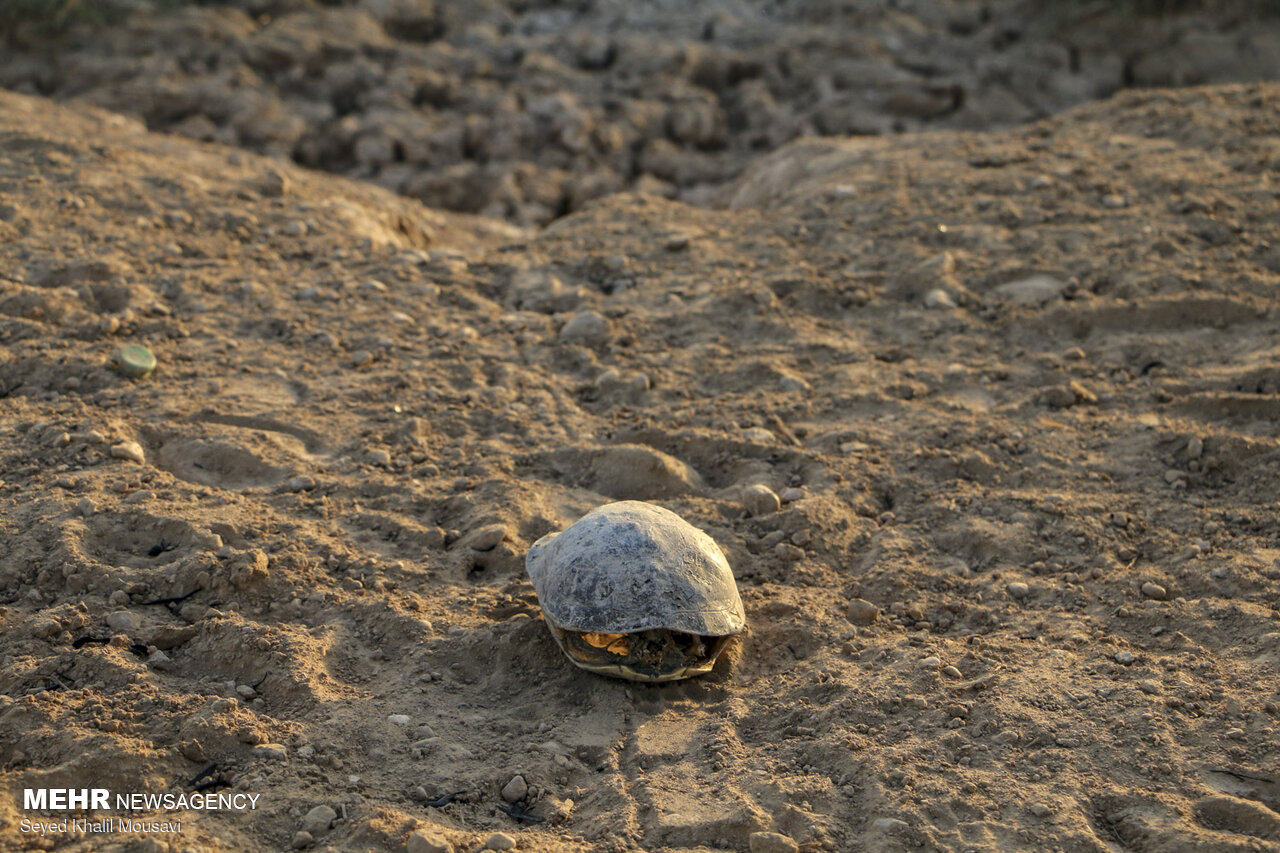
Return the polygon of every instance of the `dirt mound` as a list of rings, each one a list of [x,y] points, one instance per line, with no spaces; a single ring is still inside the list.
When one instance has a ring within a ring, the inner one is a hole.
[[[924,129],[988,129],[1018,125],[1127,88],[1280,79],[1280,17],[1265,14],[1265,3],[1227,2],[1168,16],[1134,15],[1135,4],[1029,3],[1019,0],[954,0],[752,3],[717,0],[659,4],[612,0],[575,4],[453,0],[245,0],[192,5],[172,2],[114,23],[88,22],[54,37],[32,26],[13,28],[0,51],[0,86],[31,94],[80,99],[142,118],[149,128],[243,147],[375,182],[438,208],[489,215],[536,226],[626,188],[700,203],[757,157],[803,135],[892,135]]]

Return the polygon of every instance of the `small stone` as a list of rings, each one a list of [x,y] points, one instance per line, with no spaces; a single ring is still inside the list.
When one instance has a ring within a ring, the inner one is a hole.
[[[793,392],[802,392],[810,390],[810,385],[804,380],[798,377],[790,376],[784,376],[779,383],[782,390]]]
[[[509,850],[516,847],[516,840],[508,834],[501,832],[494,832],[486,841],[484,845],[484,849],[491,850]]]
[[[1146,679],[1139,681],[1138,686],[1141,691],[1149,695],[1158,695],[1161,691],[1161,687],[1156,681],[1149,679]]]
[[[1013,281],[998,286],[993,290],[999,298],[1012,304],[1029,307],[1038,307],[1058,299],[1068,287],[1066,283],[1052,276],[1040,274]]]
[[[1051,809],[1046,805],[1039,803],[1035,803],[1028,806],[1028,811],[1034,816],[1038,818],[1043,818],[1048,817],[1051,813]]]
[[[1147,598],[1162,601],[1167,598],[1167,590],[1162,586],[1152,582],[1144,582],[1141,587],[1142,594]]]
[[[110,613],[106,618],[107,625],[115,632],[127,634],[131,634],[137,631],[140,626],[140,620],[137,615],[129,611],[120,610]]]
[[[463,542],[474,551],[489,551],[494,549],[506,538],[507,532],[505,526],[501,524],[491,524],[472,531],[463,538]]]
[[[771,431],[762,427],[748,427],[742,431],[743,438],[751,442],[759,444],[775,444],[777,441],[777,436]]]
[[[897,830],[906,829],[909,825],[903,820],[892,818],[878,818],[872,824],[872,829],[879,832],[888,833]]]
[[[358,289],[360,292],[371,293],[385,293],[388,289],[386,284],[376,279],[371,279],[363,282]]]
[[[401,726],[405,726],[409,725],[411,721],[411,716],[404,714],[392,714],[387,717],[388,722],[394,725]]]
[[[879,618],[881,611],[877,606],[861,598],[854,598],[848,605],[846,615],[851,623],[861,626],[868,626],[872,624]]]
[[[291,492],[308,491],[315,488],[316,482],[312,477],[302,475],[291,478],[284,483],[284,489]]]
[[[305,222],[299,220],[295,220],[288,223],[282,228],[282,232],[285,236],[294,237],[301,237],[307,235],[309,228]]]
[[[1063,359],[1070,361],[1084,361],[1087,357],[1085,351],[1080,347],[1077,346],[1068,348],[1063,354]]]
[[[287,749],[284,745],[275,743],[266,743],[255,746],[252,750],[252,754],[257,757],[278,760],[282,760],[287,758],[288,753]]]
[[[1120,512],[1113,512],[1108,515],[1108,523],[1117,528],[1124,529],[1128,527],[1130,522],[1129,518],[1126,513]]]
[[[291,843],[292,849],[304,849],[312,844],[314,840],[313,835],[306,831],[298,831],[294,836]]]
[[[806,497],[806,492],[804,488],[790,487],[782,490],[779,494],[780,500],[784,503],[790,503],[798,501]]]
[[[920,666],[928,668],[938,668],[941,664],[941,659],[935,656],[931,656],[925,658],[920,661]]]
[[[775,554],[781,559],[792,562],[798,561],[804,558],[805,552],[800,548],[792,544],[779,542],[775,547]]]
[[[1011,596],[1018,599],[1025,599],[1030,593],[1030,589],[1027,583],[1017,581],[1006,584],[1006,590]]]
[[[610,328],[608,320],[595,311],[583,311],[573,315],[560,330],[559,337],[562,341],[587,345],[602,343],[609,336]]]
[[[182,743],[179,749],[182,755],[189,760],[195,762],[204,762],[206,759],[206,754],[202,745],[198,740],[192,740]]]
[[[778,495],[766,485],[760,484],[753,484],[746,487],[743,491],[741,501],[742,506],[753,516],[760,516],[775,512],[780,509],[781,503]]]
[[[1187,441],[1186,451],[1189,458],[1193,460],[1198,459],[1202,456],[1204,449],[1204,444],[1203,440],[1197,437],[1193,437]]]
[[[950,309],[958,307],[956,303],[947,291],[941,288],[935,288],[928,291],[924,296],[923,303],[927,308],[936,309]]]
[[[337,817],[336,811],[327,805],[321,805],[313,808],[302,818],[301,829],[316,837],[328,831],[332,823]]]
[[[55,619],[47,618],[38,620],[34,623],[31,629],[32,635],[39,639],[47,639],[56,635],[62,630],[60,625]]]
[[[172,659],[163,651],[157,649],[148,656],[147,661],[148,666],[159,671],[171,671],[174,667]]]
[[[241,684],[236,686],[236,691],[239,696],[245,699],[251,699],[256,698],[258,694],[255,688],[246,684]]]
[[[681,233],[670,236],[665,243],[665,250],[672,252],[677,252],[686,249],[690,243],[690,238],[688,234]]]
[[[76,506],[77,513],[84,517],[89,517],[95,514],[97,510],[94,501],[87,497],[80,499]]]
[[[514,775],[501,791],[501,795],[506,802],[513,803],[524,800],[528,793],[528,786],[525,778],[521,775]]]
[[[947,665],[941,669],[941,672],[949,678],[958,679],[962,677],[961,671],[953,665]]]
[[[370,463],[380,466],[385,466],[391,463],[391,456],[390,452],[384,449],[375,449],[368,452],[367,458]]]
[[[1136,660],[1136,656],[1131,652],[1124,650],[1116,653],[1113,658],[1116,662],[1126,666],[1133,664]]]
[[[762,831],[751,833],[748,840],[750,853],[797,853],[799,846],[796,841],[786,835],[775,832],[766,832]]]
[[[1120,209],[1128,206],[1128,201],[1125,196],[1118,194],[1109,194],[1103,197],[1102,202],[1103,206],[1109,209]]]
[[[131,378],[139,379],[147,377],[156,369],[157,363],[156,357],[148,348],[138,345],[126,345],[117,350],[114,357],[114,362],[118,371]]]
[[[412,833],[409,837],[406,844],[406,853],[452,853],[452,845],[439,835],[422,830],[418,830]]]
[[[109,452],[112,457],[134,462],[138,464],[145,464],[145,454],[143,449],[140,444],[134,441],[125,441],[110,448]]]

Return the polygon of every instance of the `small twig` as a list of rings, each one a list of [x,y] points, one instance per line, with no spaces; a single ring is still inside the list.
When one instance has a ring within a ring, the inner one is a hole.
[[[457,797],[467,792],[463,790],[441,795],[424,803],[426,807],[440,808],[449,804]]]

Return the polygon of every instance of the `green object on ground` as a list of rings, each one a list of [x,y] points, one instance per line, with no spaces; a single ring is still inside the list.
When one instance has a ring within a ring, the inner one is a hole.
[[[127,376],[140,379],[149,376],[155,369],[157,365],[156,357],[148,348],[138,345],[127,345],[120,348],[116,354],[116,363],[120,371]]]

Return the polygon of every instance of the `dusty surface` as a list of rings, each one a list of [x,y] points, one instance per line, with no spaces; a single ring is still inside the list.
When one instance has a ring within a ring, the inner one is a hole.
[[[937,128],[984,129],[1014,126],[1129,87],[1180,86],[1280,79],[1280,12],[1270,0],[1217,0],[1212,14],[1192,10],[1162,17],[1125,15],[1134,3],[1036,2],[1025,0],[666,0],[563,3],[492,0],[227,0],[161,14],[141,14],[111,25],[87,24],[51,40],[31,25],[0,33],[0,86],[31,94],[78,99],[143,118],[150,128],[236,145],[372,181],[436,207],[499,217],[522,225],[540,225],[621,188],[701,202],[758,156],[802,135],[878,135]]]
[[[1280,87],[1259,86],[1127,94],[1011,133],[798,142],[755,164],[710,210],[634,194],[603,199],[537,233],[425,210],[389,193],[238,152],[154,135],[118,118],[0,93],[0,834],[6,847],[37,849],[43,842],[17,831],[22,787],[98,785],[121,791],[188,791],[198,773],[262,798],[254,813],[185,813],[182,835],[58,841],[57,849],[215,850],[313,848],[399,850],[416,830],[471,851],[502,830],[524,850],[746,850],[753,831],[783,832],[806,850],[1269,851],[1280,840],[1276,668],[1279,657],[1280,348],[1274,292],[1280,281]],[[547,633],[521,563],[527,544],[611,498],[654,499],[709,532],[729,554],[746,606],[751,634],[714,675],[656,689],[592,676],[569,665]],[[124,343],[151,346],[161,365],[152,378],[128,381],[108,365]],[[746,513],[744,486],[802,490],[776,512]],[[504,787],[540,822],[520,822],[500,809]]]

